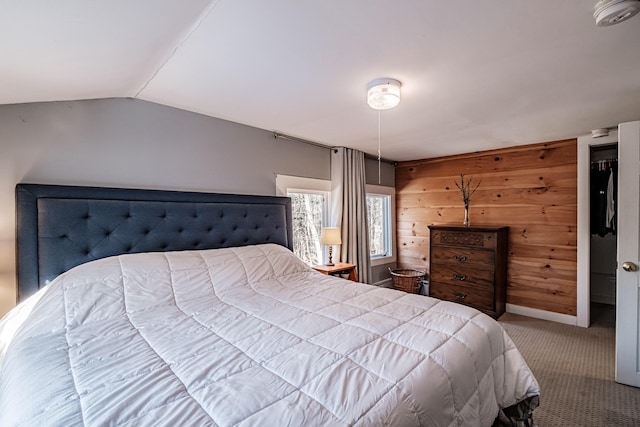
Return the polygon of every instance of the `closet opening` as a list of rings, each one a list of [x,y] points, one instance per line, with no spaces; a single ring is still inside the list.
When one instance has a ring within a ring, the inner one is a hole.
[[[615,327],[617,240],[617,198],[618,176],[618,148],[617,143],[590,147],[590,300],[591,322]]]

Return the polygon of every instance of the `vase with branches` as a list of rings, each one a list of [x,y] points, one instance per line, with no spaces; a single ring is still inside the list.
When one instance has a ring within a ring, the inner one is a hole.
[[[454,181],[457,188],[461,191],[462,197],[464,204],[464,220],[463,224],[466,228],[470,226],[469,215],[469,207],[471,195],[473,195],[478,188],[480,184],[478,181],[474,188],[472,185],[472,178],[474,177],[469,177],[465,183],[465,175],[460,173],[461,182]]]

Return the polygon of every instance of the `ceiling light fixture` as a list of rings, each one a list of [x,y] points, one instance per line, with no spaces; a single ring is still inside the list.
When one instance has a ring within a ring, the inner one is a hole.
[[[596,8],[593,15],[596,21],[596,25],[600,27],[610,26],[627,20],[636,15],[640,10],[640,0],[601,0],[596,4]]]
[[[380,78],[370,82],[367,86],[367,102],[370,107],[378,111],[378,161],[378,184],[381,184],[381,110],[387,110],[396,107],[400,101],[400,94],[401,82],[395,79],[385,78]]]
[[[370,82],[367,87],[367,102],[370,107],[376,110],[386,110],[396,107],[400,101],[400,92],[401,84],[398,80],[387,78],[380,78]]]

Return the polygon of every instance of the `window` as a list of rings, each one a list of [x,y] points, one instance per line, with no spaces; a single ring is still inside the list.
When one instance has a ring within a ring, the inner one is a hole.
[[[326,195],[322,193],[308,192],[297,190],[287,192],[287,194],[292,200],[293,234],[294,253],[305,262],[310,265],[322,264],[323,254],[322,247],[320,241],[321,228],[325,222],[327,207]]]
[[[367,194],[367,210],[368,216],[369,238],[370,254],[372,259],[389,256],[391,254],[390,233],[390,196],[386,195],[372,194]]]
[[[327,223],[330,188],[330,181],[280,175],[276,175],[276,194],[290,197],[292,201],[293,235],[293,241],[294,253],[307,264],[312,265],[323,264],[325,248],[320,244],[320,236],[322,227]]]
[[[322,180],[282,175],[276,175],[276,194],[280,196],[289,196],[292,200],[293,232],[293,241],[294,253],[305,262],[310,265],[323,264],[327,258],[327,248],[320,245],[321,228],[332,224],[328,224],[330,205],[331,182],[327,180]],[[395,262],[395,189],[391,187],[372,185],[367,185],[367,212],[372,265],[380,265]]]
[[[369,233],[369,242],[372,265],[391,262],[395,261],[394,249],[394,234],[393,229],[395,218],[394,212],[395,208],[394,203],[394,189],[390,187],[367,185],[367,214]]]

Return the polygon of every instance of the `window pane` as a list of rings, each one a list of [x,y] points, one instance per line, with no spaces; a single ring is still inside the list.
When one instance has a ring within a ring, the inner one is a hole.
[[[371,257],[378,257],[390,255],[390,209],[389,205],[390,196],[384,195],[375,195],[369,194],[367,197],[367,209],[368,215],[369,237],[370,253]]]
[[[323,220],[325,198],[323,194],[313,193],[288,192],[288,196],[292,198],[293,234],[294,253],[305,262],[310,265],[322,264],[322,248],[320,244],[320,237]]]

